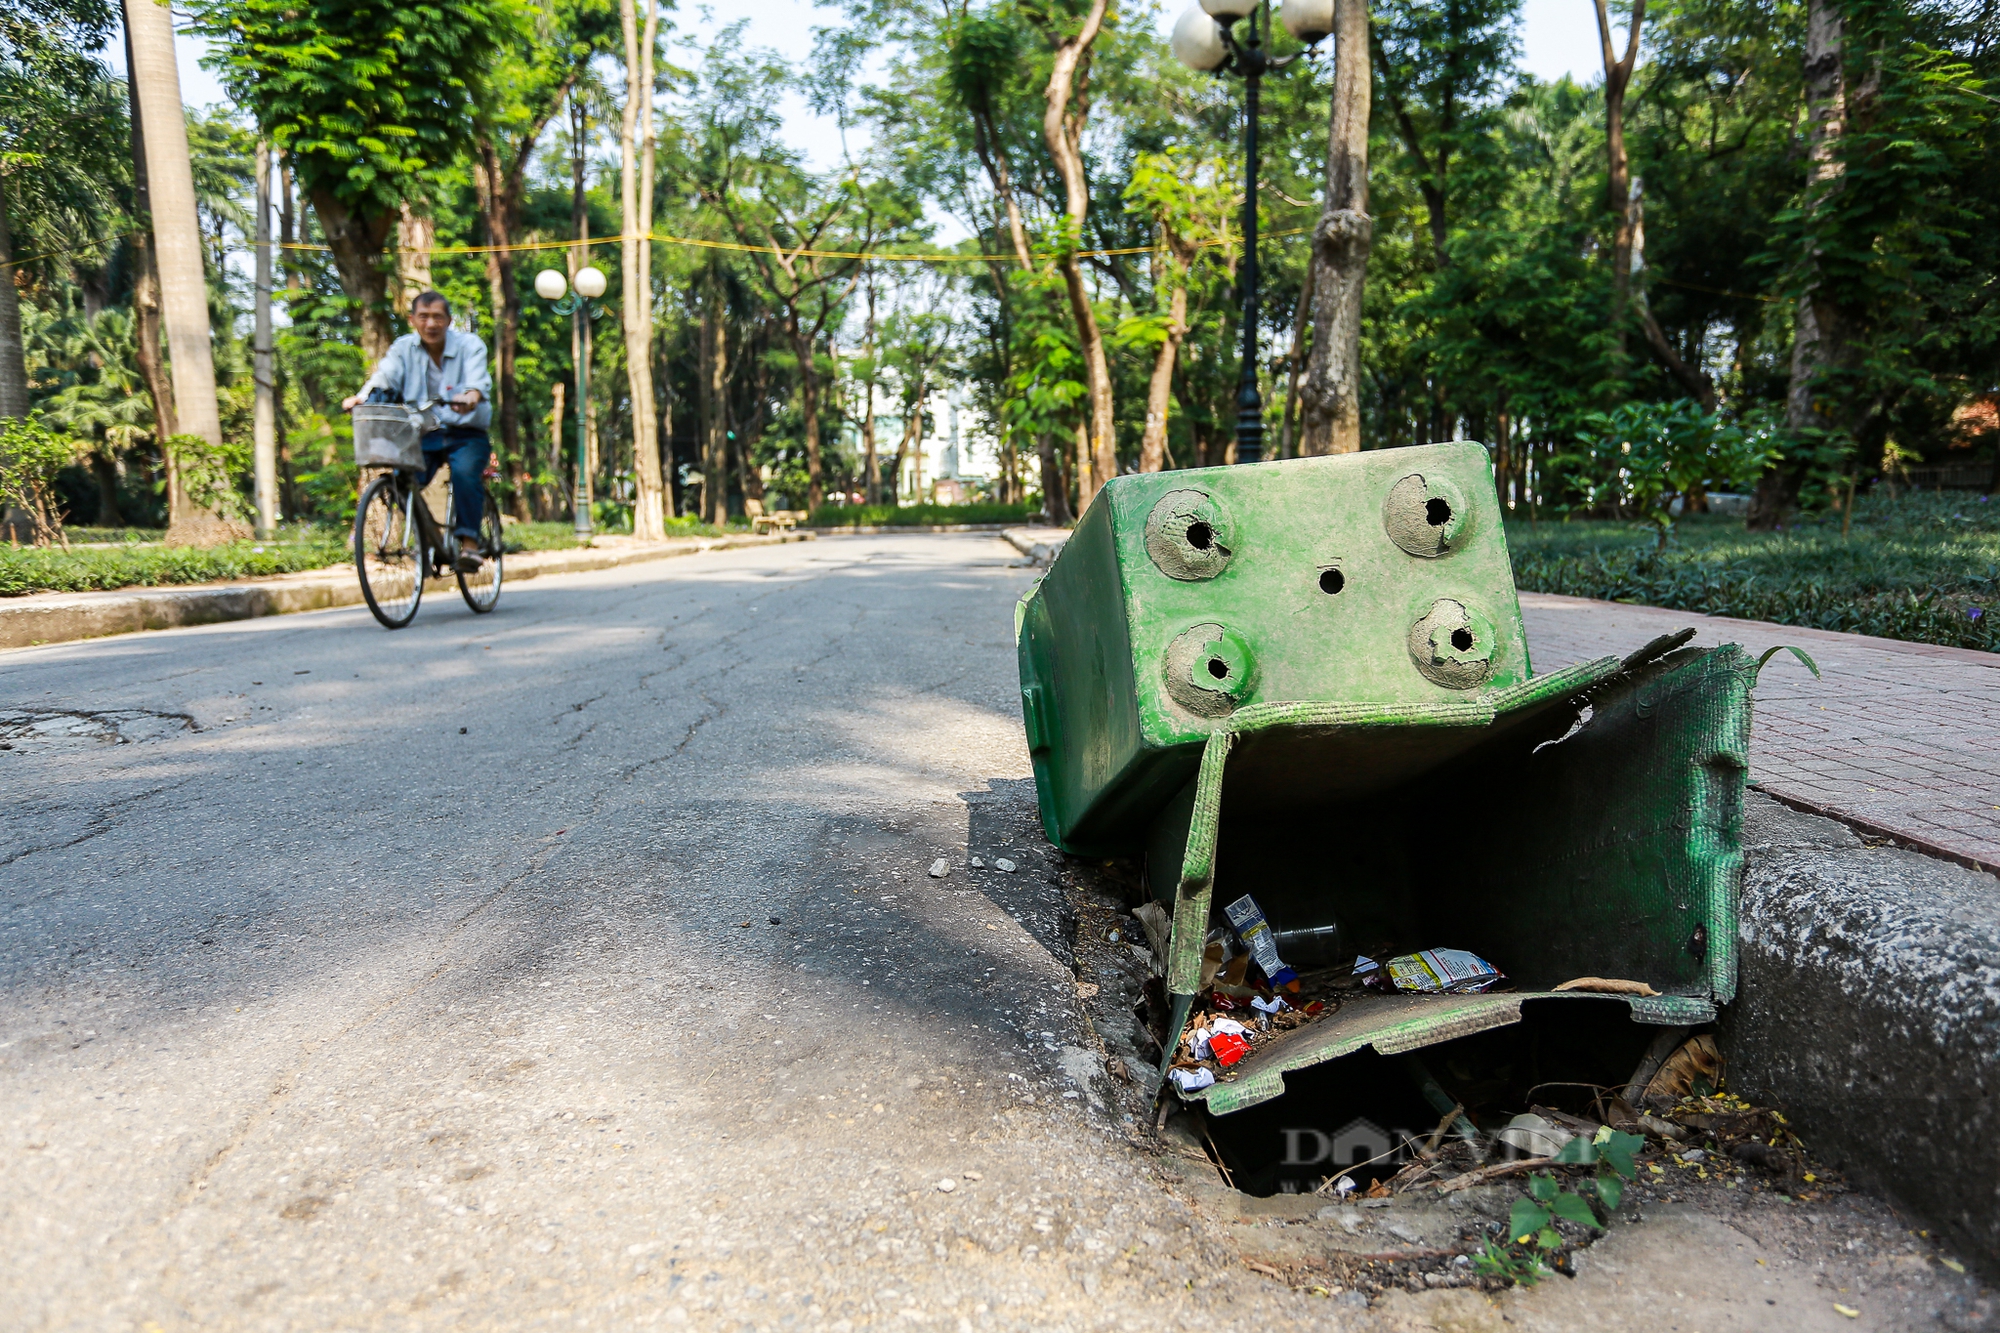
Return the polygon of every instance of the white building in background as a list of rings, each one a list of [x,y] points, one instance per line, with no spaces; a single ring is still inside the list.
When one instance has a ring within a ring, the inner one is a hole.
[[[999,473],[999,438],[987,416],[971,404],[961,385],[948,385],[927,396],[923,406],[929,421],[918,448],[905,458],[901,476],[895,479],[895,503],[963,503],[985,489]],[[892,481],[888,474],[907,423],[893,394],[877,388],[876,444],[886,490]],[[858,425],[850,420],[843,430],[844,443],[858,455],[861,450]]]
[[[937,503],[963,503],[996,479],[999,472],[999,436],[988,417],[970,402],[962,387],[954,384],[931,398],[931,410],[937,429],[935,435],[925,441],[924,456],[928,482],[921,487],[922,499],[929,500],[934,491]],[[906,488],[903,493],[907,497],[913,492]]]

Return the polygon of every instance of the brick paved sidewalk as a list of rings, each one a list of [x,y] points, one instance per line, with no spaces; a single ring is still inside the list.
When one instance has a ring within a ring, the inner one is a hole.
[[[2000,874],[2000,654],[1920,644],[1523,591],[1520,599],[1535,669],[1544,673],[1576,661],[1630,652],[1660,634],[1695,625],[1698,646],[1737,642],[1756,657],[1775,644],[1796,644],[1815,659],[1824,678],[1816,681],[1790,654],[1779,654],[1766,667],[1756,692],[1750,778],[1779,799],[1832,813],[1863,828],[1920,844]]]

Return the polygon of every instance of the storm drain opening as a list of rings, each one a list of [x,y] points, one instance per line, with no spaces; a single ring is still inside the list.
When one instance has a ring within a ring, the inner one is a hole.
[[[1426,1178],[1435,1182],[1514,1158],[1547,1155],[1574,1134],[1593,1132],[1661,1029],[1634,1021],[1624,1001],[1605,999],[1525,999],[1521,1021],[1402,1054],[1383,1055],[1371,1047],[1286,1076],[1283,1097],[1228,1114],[1214,1114],[1198,1103],[1185,1110],[1233,1188],[1254,1196],[1321,1193],[1330,1203],[1427,1166]],[[1531,1115],[1551,1130],[1527,1121],[1509,1131],[1510,1122]],[[1464,1123],[1445,1121],[1455,1106]],[[1467,1125],[1478,1134],[1475,1142],[1464,1138]]]

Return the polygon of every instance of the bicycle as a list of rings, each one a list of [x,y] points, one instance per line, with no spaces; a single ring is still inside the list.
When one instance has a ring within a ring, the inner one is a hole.
[[[491,612],[497,604],[503,577],[503,538],[500,511],[489,489],[481,483],[483,505],[477,544],[481,567],[470,573],[456,569],[456,543],[448,538],[422,496],[422,436],[435,427],[428,402],[414,408],[390,401],[357,405],[353,410],[356,463],[365,470],[376,469],[381,473],[363,489],[355,520],[353,539],[354,558],[365,599],[376,620],[391,631],[408,625],[419,608],[428,578],[454,574],[465,602],[477,615]]]

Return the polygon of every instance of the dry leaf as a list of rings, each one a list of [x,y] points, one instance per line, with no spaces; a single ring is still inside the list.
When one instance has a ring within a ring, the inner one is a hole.
[[[1712,1036],[1705,1034],[1691,1038],[1667,1058],[1646,1088],[1642,1101],[1670,1104],[1694,1093],[1698,1083],[1713,1091],[1721,1086],[1724,1062]]]
[[[1578,992],[1651,997],[1661,994],[1647,983],[1631,980],[1604,978],[1591,976],[1578,978],[1555,986],[1554,990],[1560,992]]]
[[[1276,1267],[1260,1262],[1246,1259],[1242,1262],[1250,1270],[1275,1279],[1283,1280],[1283,1275]]]

